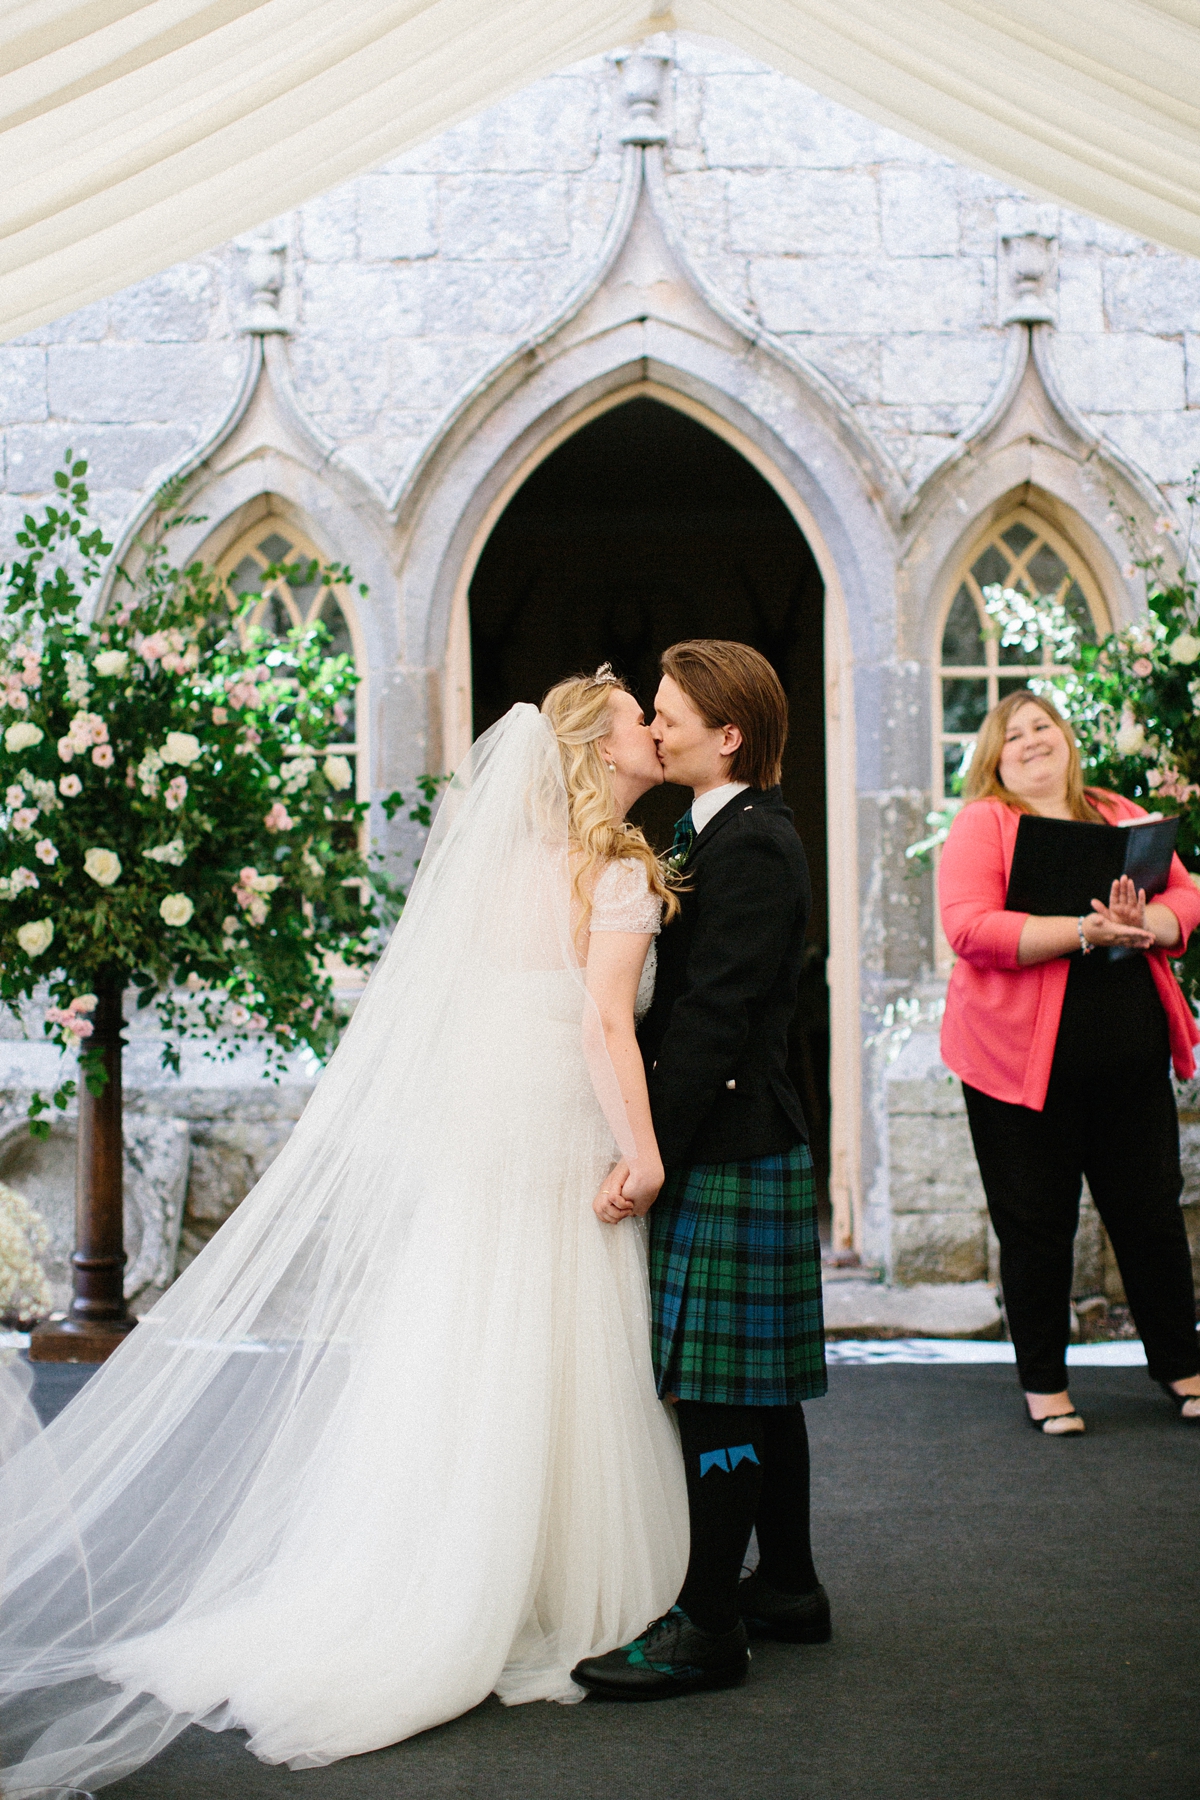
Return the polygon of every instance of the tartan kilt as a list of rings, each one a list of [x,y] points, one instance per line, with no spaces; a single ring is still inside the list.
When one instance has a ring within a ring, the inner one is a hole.
[[[649,1215],[653,1354],[659,1394],[718,1404],[790,1406],[826,1392],[820,1252],[812,1158],[803,1142],[784,1153],[735,1162],[703,1164],[671,1171]]]

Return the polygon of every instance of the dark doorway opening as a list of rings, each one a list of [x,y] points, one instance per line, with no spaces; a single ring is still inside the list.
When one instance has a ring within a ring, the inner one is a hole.
[[[559,677],[610,661],[651,715],[662,649],[686,637],[729,638],[749,643],[770,659],[788,693],[791,723],[782,786],[807,852],[814,892],[808,962],[793,1038],[792,1072],[810,1122],[822,1202],[822,1232],[828,1239],[829,1095],[829,1009],[825,973],[828,941],[824,719],[823,586],[814,558],[795,520],[769,483],[728,443],[674,407],[637,397],[614,408],[576,432],[537,468],[510,501],[482,552],[469,588],[475,735],[520,700],[536,702]],[[665,847],[689,797],[683,789],[665,788],[641,801],[634,815],[657,847]]]

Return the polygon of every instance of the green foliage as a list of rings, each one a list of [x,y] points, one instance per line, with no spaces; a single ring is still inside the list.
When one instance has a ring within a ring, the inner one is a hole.
[[[46,981],[53,999],[44,1029],[69,1049],[86,1043],[96,988],[116,981],[137,987],[141,1007],[157,1000],[168,1037],[163,1060],[177,1068],[181,1037],[206,1037],[228,1056],[253,1037],[264,1043],[272,1069],[302,1045],[323,1059],[337,1042],[332,971],[367,967],[376,953],[381,925],[403,905],[403,889],[370,873],[359,846],[366,805],[355,798],[352,763],[336,752],[357,680],[351,657],[330,655],[328,633],[319,624],[277,640],[246,626],[258,593],[235,600],[202,562],[176,569],[166,552],[179,492],[165,488],[135,578],[120,572],[106,612],[89,620],[87,596],[111,547],[88,521],[87,464],[69,455],[54,481],[59,497],[17,535],[22,556],[3,571],[6,594],[0,626],[0,1000],[15,1011]],[[348,569],[304,563],[268,568],[263,579],[347,583]],[[84,1056],[81,1076],[93,1092],[104,1071]],[[48,1131],[39,1095],[31,1109],[31,1129]],[[64,1106],[72,1090],[65,1083],[54,1098]]]
[[[452,779],[448,774],[435,775],[423,774],[416,778],[420,797],[412,806],[408,814],[409,819],[426,829],[430,827],[437,798],[441,788]],[[382,808],[389,822],[406,803],[405,797],[401,791],[395,790],[381,801]]]
[[[955,797],[947,800],[943,808],[928,812],[924,823],[931,828],[928,836],[906,847],[905,856],[915,865],[909,874],[932,872],[934,853],[945,841],[953,821],[963,804],[960,798]]]

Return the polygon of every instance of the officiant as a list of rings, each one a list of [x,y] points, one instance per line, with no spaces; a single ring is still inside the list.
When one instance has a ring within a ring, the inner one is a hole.
[[[1183,1417],[1200,1427],[1200,1364],[1191,1260],[1180,1205],[1182,1185],[1177,1114],[1169,1070],[1190,1078],[1200,1031],[1167,959],[1182,952],[1200,917],[1200,894],[1175,856],[1164,889],[1149,902],[1124,875],[1077,916],[1041,916],[1005,909],[1009,875],[1022,815],[1111,825],[1148,815],[1116,793],[1085,788],[1075,734],[1050,700],[1020,689],[991,709],[982,725],[965,785],[967,801],[948,834],[939,869],[940,917],[957,960],[949,985],[942,1035],[943,1061],[961,1078],[974,1148],[1000,1251],[1003,1296],[1029,1423],[1048,1437],[1077,1436],[1085,1424],[1070,1402],[1066,1367],[1074,1246],[1083,1175],[1113,1245],[1132,1313],[1146,1350],[1148,1369]],[[1134,953],[1115,958],[1100,953],[1116,945]]]

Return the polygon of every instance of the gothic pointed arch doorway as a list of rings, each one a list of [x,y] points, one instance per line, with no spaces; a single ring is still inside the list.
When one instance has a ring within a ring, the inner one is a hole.
[[[812,1127],[826,1235],[829,1228],[829,1001],[825,975],[828,946],[826,843],[824,588],[816,560],[793,515],[767,480],[730,443],[685,413],[654,398],[635,396],[591,419],[541,461],[508,502],[479,555],[469,587],[473,733],[477,736],[518,700],[535,701],[560,676],[610,661],[651,713],[661,650],[684,637],[724,637],[751,643],[771,660],[788,693],[791,724],[782,784],[808,854],[814,890],[808,965],[793,1037],[793,1074]],[[688,796],[669,787],[645,798],[635,815],[656,844],[665,845]]]

